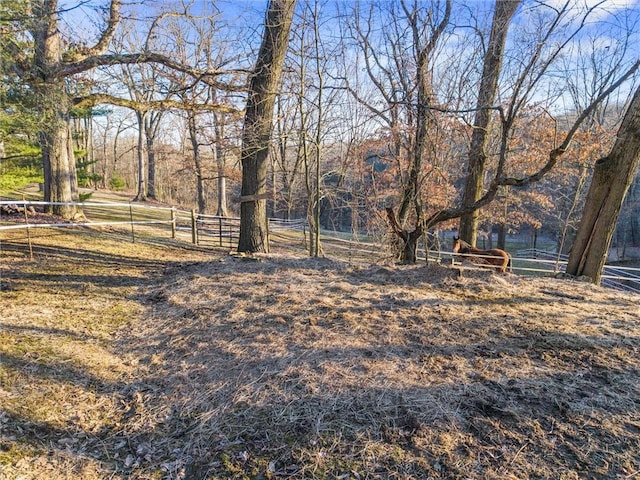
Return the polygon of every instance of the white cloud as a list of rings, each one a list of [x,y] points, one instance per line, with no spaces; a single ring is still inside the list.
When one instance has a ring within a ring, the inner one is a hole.
[[[597,21],[602,20],[613,14],[622,10],[635,9],[640,10],[640,0],[570,0],[570,9],[575,12],[584,12],[593,9],[590,15],[591,21]],[[562,8],[565,4],[567,0],[546,0],[546,4],[556,9]]]

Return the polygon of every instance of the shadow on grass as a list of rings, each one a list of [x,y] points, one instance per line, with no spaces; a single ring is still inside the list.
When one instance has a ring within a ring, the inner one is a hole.
[[[354,269],[330,260],[247,261],[229,258],[217,263],[137,260],[104,253],[85,258],[106,269],[123,262],[144,272],[145,279],[128,274],[123,285],[142,287],[134,297],[146,309],[144,325],[119,338],[113,349],[141,360],[136,381],[106,383],[62,362],[42,366],[14,356],[6,359],[7,367],[39,378],[64,379],[82,388],[117,400],[110,421],[92,431],[80,429],[72,420],[58,428],[9,412],[5,430],[34,446],[43,449],[72,434],[80,440],[64,447],[72,455],[94,457],[112,472],[139,479],[152,474],[191,479],[222,478],[556,478],[566,475],[613,479],[640,469],[640,421],[638,352],[640,338],[634,334],[588,335],[530,324],[516,311],[508,321],[469,312],[480,302],[448,283],[456,273],[377,267]],[[75,277],[73,288],[86,281],[109,287],[106,274]],[[32,280],[39,289],[58,282],[56,275],[46,274]],[[84,259],[82,248],[58,251],[77,262]],[[555,300],[531,296],[521,300],[541,307]],[[490,298],[480,304],[490,310]],[[449,309],[444,315],[437,306]]]
[[[295,266],[296,280],[315,275],[312,289],[294,305],[282,281],[289,276],[279,262],[253,262],[242,267],[242,277],[234,276],[233,286],[224,275],[230,266],[209,265],[197,275],[210,281],[190,290],[183,284],[185,298],[208,290],[212,303],[174,301],[171,291],[156,297],[159,301],[148,305],[150,318],[161,318],[165,312],[173,312],[180,321],[166,322],[144,335],[145,341],[126,344],[136,356],[161,354],[153,375],[146,379],[183,406],[181,419],[190,425],[192,443],[181,445],[192,453],[205,444],[210,449],[188,463],[195,478],[206,478],[206,471],[223,477],[235,471],[254,479],[267,474],[269,461],[280,474],[300,478],[333,478],[344,475],[350,465],[368,478],[504,478],[510,475],[542,478],[557,477],[568,472],[610,479],[639,467],[639,452],[637,386],[640,373],[635,353],[640,345],[639,336],[624,334],[593,335],[534,325],[514,312],[509,329],[500,318],[455,315],[445,323],[438,312],[416,311],[416,304],[427,309],[439,302],[453,309],[477,304],[477,300],[458,297],[450,304],[448,298],[419,303],[388,292],[367,299],[342,284],[384,286],[398,283],[373,277],[381,268],[361,271],[350,281],[348,271],[338,278],[328,276],[334,269],[329,261],[298,262]],[[530,296],[522,301],[542,305],[554,300]],[[376,316],[382,305],[394,307],[392,315]],[[324,304],[328,295],[339,295],[343,299]],[[280,297],[287,303],[276,308]],[[416,281],[404,278],[414,288]]]

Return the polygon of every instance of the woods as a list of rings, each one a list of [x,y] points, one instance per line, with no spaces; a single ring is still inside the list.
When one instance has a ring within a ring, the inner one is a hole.
[[[636,3],[618,0],[210,0],[125,1],[1,0],[0,5],[0,439],[0,476],[3,480],[294,479],[631,479],[640,475],[640,310],[637,269],[640,257],[640,12]]]
[[[44,1],[2,3],[2,125],[3,165],[41,171],[45,200],[58,202],[53,211],[69,219],[82,214],[64,203],[79,200],[79,186],[109,186],[130,190],[137,200],[154,199],[199,210],[241,215],[243,227],[239,251],[268,251],[266,216],[308,217],[312,232],[309,254],[320,255],[319,228],[384,238],[401,263],[415,263],[415,248],[425,235],[455,229],[468,243],[497,241],[501,248],[507,235],[525,232],[550,238],[560,254],[571,250],[580,218],[587,218],[594,209],[586,194],[593,173],[610,150],[637,81],[638,12],[611,1],[590,5],[572,1],[537,3],[507,1],[487,2],[474,11],[453,0],[425,3],[407,0],[346,4],[274,0],[263,11],[249,3],[230,8],[153,6],[142,19],[136,6],[114,1],[68,8]],[[627,247],[640,246],[637,188],[631,186],[619,239]],[[81,108],[92,127],[92,142],[75,143],[87,122],[73,122]],[[95,29],[81,31],[81,17],[91,18]],[[636,172],[633,167],[623,175],[632,183]],[[598,282],[597,268],[587,274]],[[621,210],[624,194],[615,200]]]

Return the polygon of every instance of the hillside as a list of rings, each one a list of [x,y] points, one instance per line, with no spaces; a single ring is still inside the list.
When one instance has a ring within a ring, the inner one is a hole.
[[[25,240],[17,233],[1,235],[0,306],[2,313],[0,384],[0,477],[9,479],[116,478],[150,479],[258,478],[378,479],[635,478],[640,472],[640,297],[566,280],[525,278],[432,265],[415,267],[345,263],[328,259],[311,259],[284,253],[248,258],[177,245],[132,244],[114,232],[108,236],[85,230],[72,233],[39,231],[30,263]]]

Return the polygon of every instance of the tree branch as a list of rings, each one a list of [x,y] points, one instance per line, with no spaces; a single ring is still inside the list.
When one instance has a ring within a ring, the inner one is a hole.
[[[111,0],[110,7],[109,16],[106,27],[97,43],[92,47],[85,50],[80,50],[80,54],[82,58],[86,58],[90,56],[102,54],[106,52],[110,44],[117,27],[120,21],[120,12],[121,0]]]
[[[217,104],[190,104],[178,101],[166,99],[159,100],[139,101],[121,98],[106,94],[91,94],[91,95],[80,97],[73,99],[73,104],[78,107],[89,107],[101,104],[109,104],[129,108],[135,111],[141,112],[145,112],[153,110],[159,110],[176,109],[186,111],[214,111],[223,113],[242,114],[242,111],[228,106]]]
[[[582,124],[598,106],[598,105],[630,77],[640,68],[640,59],[638,59],[618,80],[605,90],[579,115],[566,135],[562,143],[555,149],[550,152],[548,161],[542,168],[533,174],[522,178],[496,178],[496,182],[500,185],[522,187],[538,181],[555,166],[559,158],[568,149],[573,138]]]
[[[78,61],[70,62],[62,62],[52,73],[58,77],[62,78],[87,71],[102,66],[148,63],[158,63],[170,68],[187,74],[211,86],[227,91],[245,91],[247,87],[217,81],[216,78],[224,75],[238,73],[249,74],[250,72],[244,69],[230,70],[205,70],[193,68],[176,61],[162,54],[153,52],[145,53],[123,54],[93,55]]]
[[[405,241],[407,240],[407,233],[401,228],[396,219],[394,211],[392,207],[388,207],[384,210],[386,210],[387,217],[391,228],[394,233],[400,237]]]
[[[597,97],[578,117],[568,132],[560,146],[550,152],[548,161],[542,168],[533,174],[522,178],[513,178],[507,177],[501,178],[499,172],[483,196],[474,203],[464,207],[457,207],[441,210],[436,212],[425,220],[425,225],[427,229],[436,224],[468,214],[492,202],[495,197],[500,186],[509,186],[524,187],[540,180],[555,167],[559,159],[568,149],[575,134],[583,123],[597,106],[640,68],[640,58],[614,83]]]

